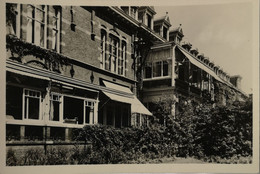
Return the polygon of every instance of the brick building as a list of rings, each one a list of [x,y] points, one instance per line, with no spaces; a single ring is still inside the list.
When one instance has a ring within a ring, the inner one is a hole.
[[[210,94],[213,100],[221,102],[225,104],[228,99],[235,100],[229,96],[245,99],[246,95],[238,88],[240,77],[230,77],[195,49],[191,49],[191,44],[181,42],[183,35],[181,27],[170,29],[171,25],[169,17],[155,18],[156,13],[153,7],[122,6],[118,7],[69,6],[36,5],[30,4],[6,4],[6,119],[7,145],[16,142],[26,142],[30,140],[47,141],[51,140],[68,141],[73,140],[72,129],[81,128],[85,125],[102,124],[118,127],[141,126],[147,125],[151,112],[139,101],[140,97],[147,105],[162,94],[173,94],[179,101],[192,94],[198,99],[202,98],[205,90]]]

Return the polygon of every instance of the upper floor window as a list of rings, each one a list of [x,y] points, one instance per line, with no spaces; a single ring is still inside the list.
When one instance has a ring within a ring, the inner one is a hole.
[[[108,34],[108,36],[106,32],[103,28],[101,31],[100,54],[100,68],[107,70],[120,75],[126,75],[127,68],[127,44],[125,40],[121,40],[113,34]]]
[[[157,61],[159,62],[147,63],[147,64],[145,68],[145,73],[144,71],[145,75],[144,73],[145,78],[150,78],[166,76],[170,75],[168,73],[168,62],[166,61]]]
[[[46,45],[46,35],[45,37],[46,29],[46,9],[44,5],[28,5],[27,8],[27,42],[30,42],[42,47],[45,47]]]
[[[10,27],[8,29],[7,32],[9,34],[15,34],[19,39],[20,35],[20,20],[21,16],[20,7],[22,5],[18,4],[7,3],[6,6],[6,15],[7,21],[6,25]]]
[[[118,38],[117,38],[112,35],[110,35],[109,52],[109,59],[107,63],[106,61],[106,68],[107,70],[111,70],[113,72],[117,72],[117,68],[118,54],[119,46],[119,42]]]
[[[146,67],[145,68],[145,78],[152,78],[152,63],[147,63]]]
[[[100,68],[104,68],[104,63],[106,60],[105,61],[106,57],[106,32],[103,30],[101,30],[101,41],[100,46],[101,50],[100,55]]]
[[[163,26],[163,39],[164,37],[167,41],[168,35],[168,29],[167,28]]]
[[[146,22],[148,23],[146,23],[149,28],[153,27],[152,26],[152,19],[151,15],[147,14],[146,15]]]
[[[135,20],[136,18],[137,9],[133,7],[131,7],[130,10],[130,16],[134,18]]]
[[[54,8],[54,13],[52,19],[52,49],[58,52],[60,52],[60,10],[61,12],[60,8],[56,7],[52,7]]]
[[[158,62],[154,62],[153,65],[153,77],[157,77],[162,76],[162,62],[160,61]]]
[[[124,41],[122,41],[121,48],[121,56],[119,57],[118,64],[118,74],[123,75],[124,75],[125,72],[124,72],[126,65],[126,42]]]

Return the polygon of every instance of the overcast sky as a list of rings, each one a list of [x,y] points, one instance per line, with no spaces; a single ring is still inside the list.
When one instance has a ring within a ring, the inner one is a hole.
[[[252,83],[252,30],[252,7],[251,3],[234,3],[230,4],[204,5],[166,6],[168,7],[159,6],[161,7],[155,6],[155,10],[157,13],[155,18],[164,15],[168,12],[172,26],[173,27],[177,27],[181,23],[184,34],[184,41],[188,41],[192,44],[194,48],[198,48],[199,52],[203,54],[216,64],[223,68],[224,71],[231,75],[240,75],[242,78],[242,90],[247,93],[251,93]]]

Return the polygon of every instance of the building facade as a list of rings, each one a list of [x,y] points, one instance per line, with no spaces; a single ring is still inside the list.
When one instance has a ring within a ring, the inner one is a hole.
[[[242,99],[247,96],[239,89],[240,77],[230,77],[217,66],[195,49],[191,49],[191,44],[181,42],[184,36],[181,27],[170,29],[171,25],[169,17],[155,18],[155,9],[149,6],[141,7],[134,6],[108,7],[82,6],[64,6],[21,4],[6,4],[6,124],[6,134],[7,144],[26,142],[32,140],[45,141],[73,141],[73,130],[88,125],[102,124],[116,127],[147,126],[149,118],[152,114],[141,102],[148,104],[163,95],[172,94],[178,101],[183,100],[188,96],[192,95],[199,100],[205,97],[205,92],[210,95],[212,100],[225,104],[230,100]]]
[[[157,32],[159,34],[167,40],[167,42],[155,44],[152,47],[146,59],[146,64],[144,68],[143,84],[143,88],[142,92],[143,96],[143,102],[152,109],[152,104],[168,97],[172,98],[174,100],[172,105],[171,114],[174,115],[178,112],[178,105],[181,103],[187,102],[192,100],[198,103],[205,101],[209,101],[217,105],[230,105],[236,101],[245,101],[248,97],[241,89],[241,79],[240,75],[232,76],[229,75],[202,53],[199,53],[198,48],[192,48],[192,44],[188,42],[183,42],[182,40],[184,36],[181,26],[171,29],[168,28],[171,26],[168,14],[155,20],[156,25],[158,29]]]

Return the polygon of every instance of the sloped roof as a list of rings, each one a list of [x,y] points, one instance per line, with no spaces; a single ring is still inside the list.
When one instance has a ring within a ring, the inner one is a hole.
[[[184,36],[183,31],[181,27],[181,25],[178,27],[176,27],[170,30],[170,34],[173,33],[180,33],[182,37]]]
[[[182,30],[181,26],[173,28],[169,31],[172,32],[179,32],[183,34],[183,30]]]

